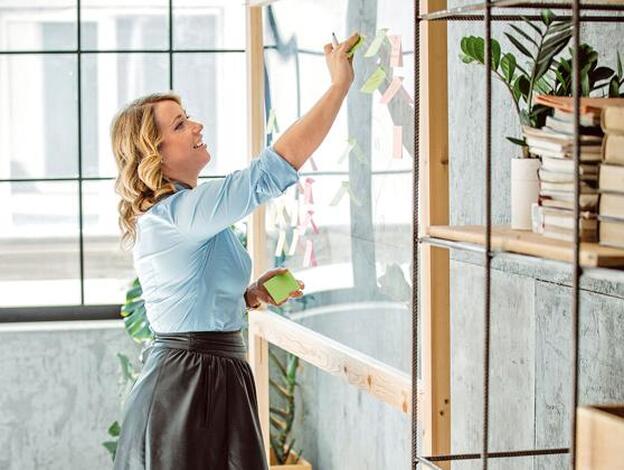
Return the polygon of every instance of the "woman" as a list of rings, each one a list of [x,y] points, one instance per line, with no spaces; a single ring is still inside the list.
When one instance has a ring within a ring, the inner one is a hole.
[[[134,263],[142,286],[149,320],[155,335],[139,377],[126,400],[121,432],[114,461],[114,469],[191,470],[268,470],[258,415],[254,379],[246,357],[246,351],[240,330],[246,309],[257,308],[263,302],[276,305],[262,284],[282,269],[269,271],[247,287],[251,269],[251,259],[229,227],[246,216],[258,205],[281,194],[298,179],[298,171],[327,135],[353,80],[352,59],[345,54],[357,41],[358,35],[354,34],[336,47],[326,44],[324,50],[332,85],[314,106],[244,170],[234,172],[222,180],[212,180],[197,186],[198,174],[211,158],[202,137],[202,125],[189,119],[175,94],[155,94],[136,100],[118,114],[112,124],[112,144],[119,171],[115,190],[121,197],[119,208],[123,242],[132,246]],[[291,298],[301,296],[304,285],[299,281],[300,289],[291,293]]]

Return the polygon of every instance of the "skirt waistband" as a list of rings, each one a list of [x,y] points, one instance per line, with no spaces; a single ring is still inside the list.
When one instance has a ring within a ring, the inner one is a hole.
[[[228,332],[218,331],[202,331],[175,333],[155,333],[152,346],[158,346],[211,354],[243,360],[247,359],[247,352],[241,330]]]

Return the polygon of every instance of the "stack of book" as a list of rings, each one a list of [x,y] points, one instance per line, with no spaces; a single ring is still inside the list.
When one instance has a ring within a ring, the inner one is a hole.
[[[624,106],[606,106],[602,113],[602,128],[605,134],[603,145],[603,162],[600,169],[599,186],[600,194],[599,217],[599,242],[604,245],[624,248]]]
[[[546,105],[554,108],[554,114],[547,117],[545,124],[541,129],[524,127],[523,131],[530,153],[539,156],[541,160],[539,172],[540,189],[539,204],[537,212],[538,223],[533,225],[545,236],[570,241],[574,239],[574,200],[575,178],[574,155],[574,124],[573,113],[564,105],[557,101],[547,101]],[[579,230],[581,242],[598,242],[598,224],[597,213],[599,196],[598,183],[603,133],[600,124],[600,108],[581,105],[580,126],[579,130],[581,146],[579,171],[580,179],[580,207]]]

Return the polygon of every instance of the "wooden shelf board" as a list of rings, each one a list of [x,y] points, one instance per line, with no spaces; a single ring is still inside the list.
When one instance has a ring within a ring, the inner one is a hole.
[[[497,250],[522,254],[543,258],[573,263],[573,247],[572,243],[543,236],[530,231],[518,230],[513,230],[508,226],[497,225],[492,227],[492,250]],[[585,267],[624,267],[624,250],[615,248],[607,247],[594,243],[581,243],[580,264]],[[477,225],[468,225],[466,226],[430,226],[427,231],[427,235],[431,237],[459,242],[466,242],[481,245],[485,245],[485,226]]]

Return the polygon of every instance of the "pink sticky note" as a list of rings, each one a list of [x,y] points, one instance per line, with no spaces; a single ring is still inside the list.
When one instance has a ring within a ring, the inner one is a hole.
[[[403,130],[402,126],[393,126],[393,158],[398,159],[402,159],[402,151],[403,147],[402,142],[402,130]]]
[[[310,259],[310,264],[312,267],[316,267],[318,265],[315,254],[314,246],[312,244],[312,247]]]
[[[309,177],[305,179],[304,192],[304,199],[306,204],[314,204],[312,190],[312,184],[313,184],[315,180],[313,178]]]
[[[314,211],[309,211],[308,213],[309,215],[308,220],[311,225],[313,230],[315,234],[319,234],[319,230],[313,219],[313,217]]]
[[[386,104],[394,97],[397,92],[401,87],[403,78],[399,77],[394,77],[392,81],[382,96],[380,100],[380,104]]]
[[[390,64],[393,67],[403,67],[402,53],[401,36],[399,35],[387,35],[391,45],[391,49]]]

